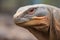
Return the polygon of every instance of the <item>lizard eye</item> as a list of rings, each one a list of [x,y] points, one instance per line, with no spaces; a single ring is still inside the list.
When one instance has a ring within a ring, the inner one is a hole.
[[[34,8],[29,11],[29,12],[33,12],[34,10]]]
[[[32,15],[34,13],[35,9],[33,9],[35,8],[31,9],[28,11],[29,12],[27,13]]]

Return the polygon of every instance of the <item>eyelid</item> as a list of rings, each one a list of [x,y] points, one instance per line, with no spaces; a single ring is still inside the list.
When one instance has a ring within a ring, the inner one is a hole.
[[[31,13],[30,12],[30,10],[35,9],[31,12],[34,13],[32,12],[36,11],[37,7],[33,8],[29,8],[26,13],[27,14]]]
[[[27,11],[34,9],[34,10],[38,8],[29,8],[29,10]]]

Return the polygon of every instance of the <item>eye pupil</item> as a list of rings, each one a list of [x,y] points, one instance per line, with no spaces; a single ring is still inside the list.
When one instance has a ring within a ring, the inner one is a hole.
[[[33,9],[31,10],[29,11],[32,12],[35,10]]]
[[[31,8],[28,12],[28,14],[32,15],[33,14],[35,9],[33,8],[32,10]]]

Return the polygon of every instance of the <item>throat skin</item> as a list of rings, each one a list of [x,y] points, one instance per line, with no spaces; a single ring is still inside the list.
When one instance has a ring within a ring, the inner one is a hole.
[[[38,31],[37,29],[30,27],[25,28],[27,29],[39,40],[49,40],[49,33],[47,32],[48,33],[41,32],[43,31]]]

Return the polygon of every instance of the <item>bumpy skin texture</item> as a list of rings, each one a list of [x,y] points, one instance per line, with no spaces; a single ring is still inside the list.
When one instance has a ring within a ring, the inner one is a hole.
[[[19,8],[14,16],[14,22],[18,25],[27,29],[39,40],[60,40],[60,9],[54,6],[43,4],[38,4],[34,5],[30,5]]]

